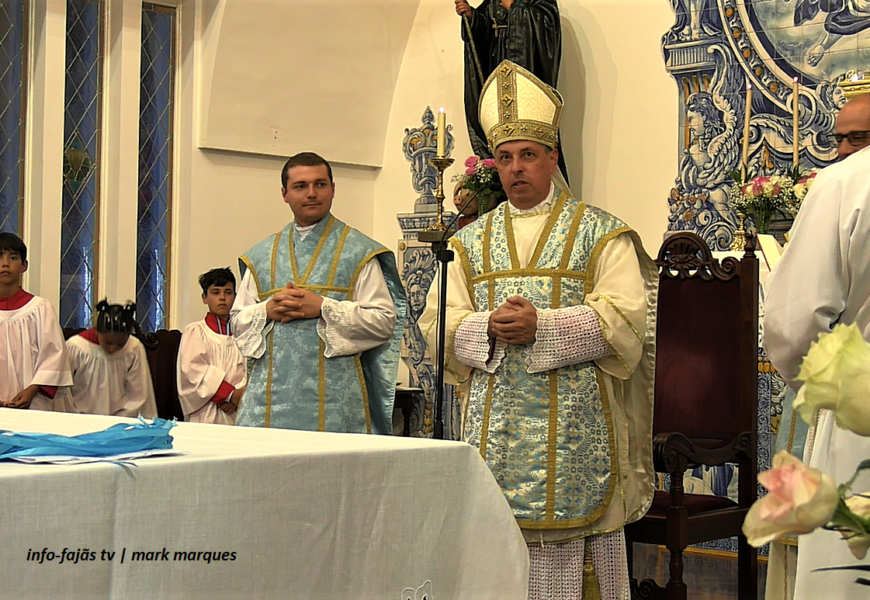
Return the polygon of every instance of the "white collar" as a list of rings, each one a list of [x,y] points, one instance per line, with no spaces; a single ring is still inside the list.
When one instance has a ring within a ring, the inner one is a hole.
[[[511,215],[524,215],[549,212],[551,210],[551,206],[555,193],[555,185],[551,182],[550,190],[547,197],[540,203],[528,209],[521,209],[514,206],[508,200]]]

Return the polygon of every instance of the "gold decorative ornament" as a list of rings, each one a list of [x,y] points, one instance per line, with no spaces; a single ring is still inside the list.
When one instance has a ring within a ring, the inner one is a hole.
[[[454,163],[454,159],[447,157],[443,158],[432,158],[429,162],[438,170],[437,181],[437,186],[435,195],[437,203],[437,213],[436,222],[425,230],[427,231],[445,232],[448,229],[443,220],[443,202],[445,198],[443,183],[444,170]]]
[[[853,70],[849,70],[845,75],[843,80],[838,83],[838,87],[842,90],[847,100],[865,94],[870,93],[870,72],[866,71],[861,72]]]
[[[729,249],[735,252],[741,252],[745,250],[746,240],[746,232],[744,227],[744,223],[747,216],[742,213],[738,213],[739,223],[739,228],[734,233],[734,237]]]

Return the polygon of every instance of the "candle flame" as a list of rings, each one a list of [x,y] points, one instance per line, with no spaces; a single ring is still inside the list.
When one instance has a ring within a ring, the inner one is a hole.
[[[798,81],[798,77],[794,77],[793,80],[796,84]]]
[[[752,85],[751,83],[747,83],[747,87],[746,88],[747,90],[751,90],[752,89]]]
[[[445,111],[444,107],[441,107],[440,109],[440,113],[444,113]]]

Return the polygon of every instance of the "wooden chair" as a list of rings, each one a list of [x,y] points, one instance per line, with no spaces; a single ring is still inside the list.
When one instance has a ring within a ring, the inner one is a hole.
[[[158,417],[169,420],[175,418],[179,421],[184,421],[184,415],[179,401],[177,385],[177,360],[182,334],[180,330],[167,330],[163,329],[153,333],[144,333],[137,336],[145,347],[151,373],[158,413]]]
[[[145,347],[155,394],[158,416],[164,419],[171,419],[175,418],[179,421],[183,421],[184,417],[178,396],[177,385],[177,359],[182,333],[177,330],[164,330],[153,333],[140,333],[136,335]],[[63,328],[65,340],[85,330],[81,328]]]
[[[758,346],[758,263],[754,253],[754,239],[749,239],[742,259],[715,260],[705,242],[694,233],[682,232],[669,237],[662,246],[656,262],[660,276],[658,308],[653,451],[655,471],[670,475],[670,491],[657,491],[647,516],[625,528],[631,570],[632,542],[665,545],[670,553],[670,581],[662,588],[652,580],[632,581],[632,598],[687,599],[687,589],[683,579],[683,551],[689,545],[738,535],[738,597],[742,600],[757,599],[757,554],[741,533],[741,525],[757,494],[757,368]],[[687,469],[731,463],[739,464],[738,503],[724,497],[684,493],[683,476]]]

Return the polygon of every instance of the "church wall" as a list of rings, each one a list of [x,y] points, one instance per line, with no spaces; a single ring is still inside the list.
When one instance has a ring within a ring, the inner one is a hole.
[[[675,86],[664,67],[661,56],[661,37],[674,21],[671,6],[664,0],[561,0],[563,52],[559,87],[566,100],[562,134],[572,188],[590,202],[617,214],[640,233],[650,254],[656,252],[667,224],[667,204],[663,199],[673,185],[673,174],[677,165],[678,110]],[[462,163],[471,152],[464,121],[461,22],[450,3],[437,0],[421,0],[398,79],[389,121],[382,168],[375,185],[375,238],[393,248],[402,234],[393,214],[413,210],[414,193],[409,164],[402,152],[404,129],[419,126],[427,104],[434,112],[443,105],[454,128],[456,164],[447,172],[446,179],[461,171]],[[453,208],[449,197],[444,208]]]

